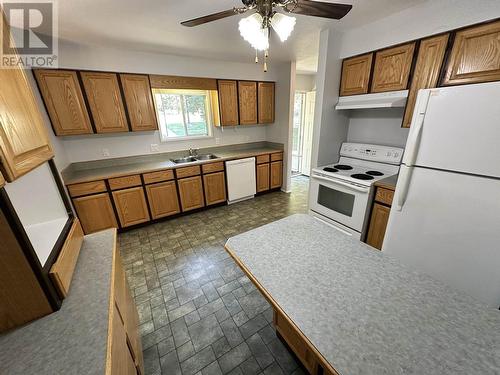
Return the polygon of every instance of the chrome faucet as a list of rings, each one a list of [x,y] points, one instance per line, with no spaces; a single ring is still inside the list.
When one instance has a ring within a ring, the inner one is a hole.
[[[197,156],[198,154],[198,149],[196,149],[190,148],[189,151],[189,156]]]

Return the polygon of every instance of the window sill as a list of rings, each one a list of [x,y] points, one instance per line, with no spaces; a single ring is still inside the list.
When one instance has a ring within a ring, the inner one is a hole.
[[[173,138],[161,139],[161,143],[165,143],[178,142],[194,140],[207,139],[212,139],[215,137],[212,135],[208,135],[210,136],[193,136],[177,137]]]

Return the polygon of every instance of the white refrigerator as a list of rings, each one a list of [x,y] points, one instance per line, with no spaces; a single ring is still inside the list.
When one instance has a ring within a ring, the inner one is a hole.
[[[382,250],[413,268],[421,271],[496,308],[500,307],[500,83],[487,83],[444,88],[421,90],[418,97],[398,181]]]

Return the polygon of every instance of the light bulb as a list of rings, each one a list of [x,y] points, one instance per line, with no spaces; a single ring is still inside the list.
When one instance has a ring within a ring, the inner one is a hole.
[[[269,46],[269,29],[266,27],[263,28],[263,18],[259,13],[255,13],[250,16],[242,19],[239,22],[239,29],[240,33],[244,40],[250,43],[254,49],[261,51],[266,50]]]
[[[281,42],[285,42],[291,34],[295,26],[296,18],[284,15],[280,13],[275,13],[271,20],[271,25],[278,35],[281,41]]]

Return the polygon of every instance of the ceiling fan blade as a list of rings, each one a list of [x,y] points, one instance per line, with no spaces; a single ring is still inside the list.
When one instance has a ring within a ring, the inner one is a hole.
[[[341,19],[352,9],[352,5],[347,4],[329,3],[322,2],[318,1],[304,0],[298,0],[296,5],[292,4],[284,9],[288,11],[288,12],[297,14],[320,17],[335,19]]]
[[[238,14],[244,13],[246,11],[241,8],[235,8],[228,10],[219,12],[186,21],[180,23],[184,26],[191,27],[200,25],[206,23],[221,19],[232,16]]]

